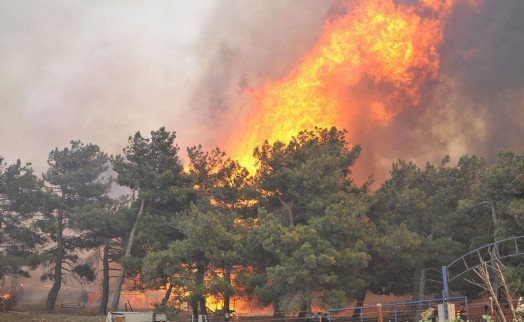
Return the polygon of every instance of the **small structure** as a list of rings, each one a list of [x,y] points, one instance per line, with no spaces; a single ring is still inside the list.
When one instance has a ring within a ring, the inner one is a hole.
[[[162,313],[146,312],[109,312],[106,318],[106,322],[166,322],[167,318],[166,314]]]

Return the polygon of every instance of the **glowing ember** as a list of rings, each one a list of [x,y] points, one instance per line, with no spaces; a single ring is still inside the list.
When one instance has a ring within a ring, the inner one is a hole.
[[[453,1],[425,0],[410,6],[396,4],[390,0],[364,0],[357,2],[347,2],[346,13],[326,22],[323,34],[316,44],[286,78],[276,82],[270,82],[252,91],[253,109],[246,121],[242,131],[245,135],[237,136],[230,144],[233,156],[252,172],[254,168],[252,151],[266,139],[272,142],[278,140],[287,141],[301,130],[317,127],[330,127],[334,125],[351,131],[355,121],[372,122],[377,125],[386,125],[406,106],[417,106],[420,92],[427,81],[436,78],[439,66],[438,46],[442,43],[444,19],[453,7]]]

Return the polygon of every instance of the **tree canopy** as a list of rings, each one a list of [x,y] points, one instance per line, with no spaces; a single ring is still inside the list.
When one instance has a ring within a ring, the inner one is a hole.
[[[12,165],[5,164],[2,157],[0,157],[0,241],[1,248],[0,255],[0,280],[8,276],[29,276],[29,271],[37,267],[42,259],[37,250],[37,246],[41,246],[45,243],[45,239],[37,233],[34,229],[32,220],[43,207],[43,182],[35,176],[30,164],[23,165],[19,159]]]
[[[53,311],[62,285],[72,276],[86,283],[99,283],[102,290],[99,311],[105,314],[111,291],[114,295],[110,310],[117,310],[125,279],[134,278],[140,288],[161,289],[166,293],[157,310],[190,309],[193,315],[208,314],[210,300],[225,317],[234,307],[232,298],[253,301],[262,306],[271,306],[276,318],[286,311],[298,311],[301,318],[316,308],[341,307],[356,299],[359,304],[368,289],[377,293],[410,294],[416,299],[440,293],[440,267],[472,249],[504,238],[524,235],[524,154],[503,149],[493,163],[475,155],[463,155],[455,165],[446,155],[440,163],[419,165],[409,160],[400,160],[392,164],[389,177],[373,192],[369,181],[358,185],[352,180],[352,168],[358,160],[362,148],[349,140],[347,132],[336,128],[316,128],[299,132],[289,141],[265,142],[253,150],[258,172],[252,174],[218,147],[207,151],[200,144],[187,149],[187,157],[181,155],[174,133],[162,127],[145,136],[138,132],[131,136],[121,154],[110,157],[95,144],[71,141],[70,146],[50,151],[47,171],[39,178],[28,164],[18,161],[8,166],[0,156],[0,278],[29,276],[35,268],[42,268],[44,278],[53,282],[47,299],[46,310]],[[514,258],[507,261],[508,285],[520,280],[524,274],[523,259]],[[110,196],[111,183],[126,187],[129,194],[116,199]],[[84,261],[81,252],[100,255],[100,266]],[[120,269],[114,288],[109,272],[113,265]],[[458,284],[472,294],[478,293],[478,287]]]

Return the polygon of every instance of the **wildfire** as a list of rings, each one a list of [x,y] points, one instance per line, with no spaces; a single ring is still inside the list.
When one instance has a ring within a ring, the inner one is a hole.
[[[444,20],[454,5],[452,0],[424,0],[410,5],[396,4],[390,0],[362,0],[346,2],[343,14],[326,21],[322,35],[314,46],[288,76],[281,80],[267,83],[262,87],[250,91],[253,102],[253,110],[244,123],[243,134],[230,143],[233,156],[253,174],[254,166],[253,149],[267,139],[271,142],[278,140],[287,141],[301,130],[317,127],[329,127],[333,125],[353,131],[357,121],[371,122],[377,125],[387,125],[406,106],[416,106],[419,101],[420,92],[428,81],[436,78],[439,67],[438,48],[442,41]]]

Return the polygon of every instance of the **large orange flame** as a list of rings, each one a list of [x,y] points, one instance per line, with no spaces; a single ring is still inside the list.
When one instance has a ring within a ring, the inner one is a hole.
[[[378,125],[386,125],[406,106],[416,106],[423,86],[436,77],[439,67],[438,47],[443,39],[443,21],[453,6],[452,0],[424,0],[409,6],[397,4],[390,0],[362,0],[347,2],[344,7],[345,14],[335,17],[324,23],[324,30],[315,47],[308,52],[288,76],[281,80],[267,83],[262,87],[251,91],[253,102],[253,109],[244,124],[241,135],[237,135],[230,144],[232,155],[253,173],[254,167],[253,149],[267,139],[271,142],[278,140],[287,141],[301,130],[322,127],[338,126],[352,131],[352,125],[363,120]],[[374,89],[368,92],[362,88],[363,83]]]

